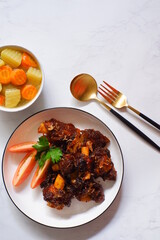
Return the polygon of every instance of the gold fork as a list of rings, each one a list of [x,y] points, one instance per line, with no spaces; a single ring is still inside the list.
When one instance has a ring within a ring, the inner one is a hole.
[[[137,110],[131,106],[127,103],[127,98],[124,94],[117,90],[106,82],[104,81],[103,81],[105,85],[104,87],[101,83],[98,91],[110,104],[116,108],[120,108],[127,107],[134,112],[151,124],[155,127],[160,130],[160,125],[154,121]]]

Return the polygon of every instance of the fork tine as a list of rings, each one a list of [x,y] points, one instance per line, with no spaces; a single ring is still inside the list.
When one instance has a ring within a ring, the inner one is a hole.
[[[118,94],[120,92],[114,88],[106,82],[104,81],[103,81],[106,85],[116,93]]]
[[[112,95],[114,99],[117,97],[117,94],[113,91],[110,90],[106,87],[101,84],[100,84],[104,89]]]
[[[160,125],[154,121],[137,110],[129,105],[128,105],[126,96],[122,93],[117,90],[106,82],[104,80],[103,82],[106,86],[106,87],[101,84],[99,85],[102,86],[98,88],[102,91],[98,91],[110,104],[117,108],[127,107],[135,113],[157,128],[158,129],[160,129]],[[153,145],[147,136],[148,141]],[[142,132],[141,136],[143,135],[144,137],[144,135]],[[109,110],[112,112],[113,109]],[[160,149],[159,145],[158,148]],[[117,112],[114,113],[117,114]],[[127,125],[129,126],[128,123]],[[146,135],[145,138],[146,140]],[[137,130],[136,131],[137,133]]]
[[[112,94],[106,87],[105,90],[106,88],[106,92],[103,88],[99,87],[99,89],[113,101],[115,100],[115,96],[113,95]],[[104,86],[100,84],[102,87]]]
[[[113,100],[103,93],[101,91],[103,91],[103,89],[99,88],[101,90],[100,92],[98,89],[98,91],[111,105],[113,101]]]

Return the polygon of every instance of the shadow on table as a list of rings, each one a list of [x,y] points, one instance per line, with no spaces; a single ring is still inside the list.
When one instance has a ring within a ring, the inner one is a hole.
[[[33,226],[32,230],[38,232],[41,237],[41,239],[48,239],[46,240],[52,239],[67,240],[71,239],[80,240],[85,240],[95,235],[99,232],[103,230],[103,228],[107,227],[112,220],[115,216],[121,201],[122,191],[122,186],[121,189],[116,198],[110,207],[100,216],[96,219],[92,221],[87,224],[77,227],[68,229],[59,229],[46,227],[35,223],[34,222],[31,226],[30,224],[30,228]]]

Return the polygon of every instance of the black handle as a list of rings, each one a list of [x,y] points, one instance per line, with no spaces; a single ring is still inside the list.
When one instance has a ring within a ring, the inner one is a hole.
[[[140,116],[154,126],[158,129],[160,130],[160,125],[148,117],[141,113],[138,115]]]
[[[159,146],[154,142],[147,136],[141,131],[130,122],[118,113],[112,109],[109,111],[124,123],[135,132],[145,140],[158,150],[160,151],[160,146]]]

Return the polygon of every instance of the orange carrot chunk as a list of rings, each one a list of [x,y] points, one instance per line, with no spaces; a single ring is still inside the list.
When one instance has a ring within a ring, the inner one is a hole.
[[[16,69],[12,71],[11,76],[11,82],[12,84],[17,86],[22,85],[25,83],[26,83],[27,79],[26,72],[25,74],[24,70],[20,69]]]
[[[11,80],[10,79],[12,71],[12,68],[6,65],[1,67],[0,68],[0,83],[5,84],[9,84]]]
[[[57,190],[58,189],[64,190],[63,189],[65,185],[65,181],[61,175],[59,173],[56,178],[54,184],[54,186]]]
[[[36,96],[37,92],[37,90],[35,86],[31,85],[26,85],[22,88],[21,92],[22,98],[26,99],[27,100],[31,100]]]
[[[81,153],[87,156],[89,156],[89,147],[87,146],[83,146],[81,149]]]
[[[21,66],[27,69],[30,67],[37,67],[37,63],[33,60],[31,56],[30,57],[27,53],[23,53],[22,56]]]
[[[5,97],[2,95],[0,95],[0,106],[3,106],[5,101]]]

